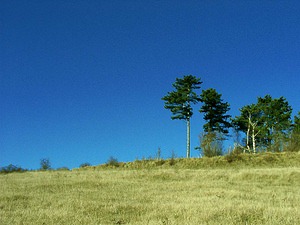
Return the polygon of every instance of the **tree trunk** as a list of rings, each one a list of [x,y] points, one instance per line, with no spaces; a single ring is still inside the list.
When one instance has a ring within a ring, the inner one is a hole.
[[[189,158],[190,158],[190,118],[188,118],[187,121],[187,139],[186,148],[187,146],[186,153],[187,154],[186,157]]]
[[[251,121],[250,114],[248,120],[249,120],[248,123],[248,125],[246,137],[246,140],[247,144],[246,142],[247,148],[247,149],[250,153],[249,140],[250,126]],[[244,152],[245,154],[245,150],[244,148]]]
[[[252,128],[252,139],[253,149],[253,153],[256,154],[256,148],[255,135],[256,137],[255,131],[255,127],[253,123]]]

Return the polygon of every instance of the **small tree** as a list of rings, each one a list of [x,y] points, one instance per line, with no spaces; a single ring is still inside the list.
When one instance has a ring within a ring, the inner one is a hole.
[[[257,140],[257,136],[261,133],[261,128],[263,123],[262,120],[262,110],[259,104],[252,104],[251,105],[247,105],[241,108],[240,110],[241,114],[240,116],[236,116],[232,121],[232,122],[236,131],[243,131],[246,135],[246,146],[244,149],[244,154],[246,151],[250,153],[251,152],[256,153]],[[250,147],[251,145],[252,143],[252,147]]]
[[[222,134],[218,132],[204,132],[200,137],[200,147],[197,147],[196,150],[202,151],[203,155],[207,157],[211,157],[218,156],[222,155],[223,149],[223,142],[224,138]]]
[[[44,158],[40,160],[40,169],[43,170],[50,170],[51,168],[51,164],[49,159],[48,158]]]
[[[187,125],[187,138],[186,157],[189,158],[190,156],[190,119],[193,115],[193,111],[192,104],[196,104],[200,101],[200,97],[194,92],[195,89],[199,89],[201,83],[200,78],[196,78],[196,77],[191,75],[187,75],[182,78],[176,78],[176,82],[172,84],[176,91],[169,92],[166,96],[161,99],[165,101],[165,108],[170,110],[174,114],[170,117],[173,119],[185,120]]]
[[[117,167],[119,166],[119,162],[118,162],[117,158],[115,158],[112,156],[110,156],[110,157],[106,163],[106,164],[110,166]]]

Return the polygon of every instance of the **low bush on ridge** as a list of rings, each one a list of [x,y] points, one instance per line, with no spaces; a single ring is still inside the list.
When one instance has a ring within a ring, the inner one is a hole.
[[[4,173],[5,174],[15,172],[24,172],[28,170],[26,169],[24,169],[18,166],[17,166],[10,164],[10,165],[3,167],[0,168],[0,173]]]

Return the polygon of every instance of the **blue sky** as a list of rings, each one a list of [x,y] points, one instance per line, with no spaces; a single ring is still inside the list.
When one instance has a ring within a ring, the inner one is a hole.
[[[230,115],[238,115],[238,109],[247,104],[254,103],[258,96],[269,94],[275,98],[285,96],[293,108],[294,115],[300,110],[299,100],[300,68],[300,1],[216,1],[212,0],[194,1],[173,0],[157,1],[127,0],[70,0],[52,1],[35,0],[27,1],[17,0],[3,1],[0,5],[0,167],[11,163],[29,169],[39,168],[40,159],[49,158],[54,168],[65,166],[72,168],[77,167],[82,163],[88,162],[94,165],[105,163],[111,155],[121,161],[130,161],[144,157],[154,156],[160,146],[163,157],[170,157],[173,151],[179,157],[185,157],[185,123],[181,121],[172,121],[170,112],[164,109],[164,103],[161,99],[168,91],[172,91],[172,84],[176,78],[191,74],[201,78],[203,82],[202,89],[215,88],[231,106]],[[197,157],[198,153],[193,148],[199,145],[198,136],[202,131],[203,117],[198,111],[201,105],[196,105],[191,123],[192,128],[192,156]]]

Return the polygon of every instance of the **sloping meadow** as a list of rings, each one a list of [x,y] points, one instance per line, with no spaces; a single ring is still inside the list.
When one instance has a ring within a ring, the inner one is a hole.
[[[238,167],[237,165],[220,167],[216,166],[195,169],[183,167],[190,161],[192,167],[199,167],[197,159],[179,159],[172,166],[168,166],[169,160],[153,168],[125,168],[93,167],[70,171],[48,171],[2,174],[0,176],[0,224],[45,224],[49,225],[68,224],[198,224],[300,224],[300,166],[293,163],[289,166],[274,164],[274,159],[270,160],[272,166],[268,166],[265,162],[260,166],[250,166]]]

